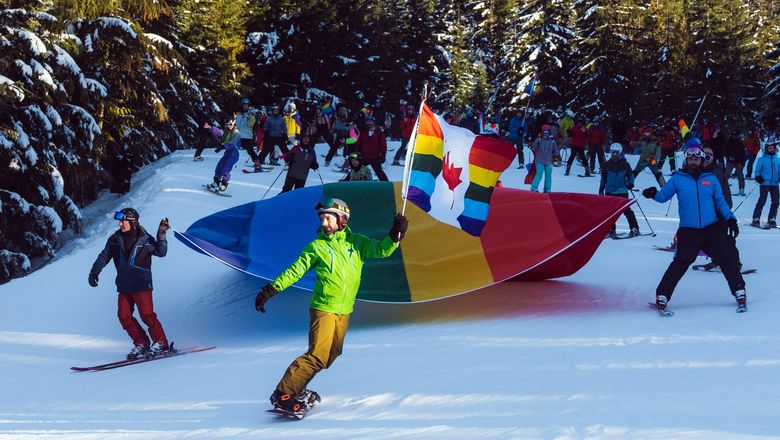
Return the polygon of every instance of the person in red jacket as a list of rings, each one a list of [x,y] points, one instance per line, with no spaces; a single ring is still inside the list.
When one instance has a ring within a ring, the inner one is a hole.
[[[703,120],[701,131],[701,140],[706,147],[712,140],[714,131],[713,127],[706,116]]]
[[[392,165],[397,166],[401,166],[400,161],[401,158],[405,157],[407,150],[408,143],[411,137],[412,132],[415,126],[417,118],[416,118],[414,106],[408,105],[400,121],[401,145],[394,157]]]
[[[377,177],[381,181],[388,181],[388,178],[381,166],[385,159],[387,150],[386,135],[383,131],[375,126],[375,122],[373,116],[367,115],[364,121],[366,125],[365,130],[362,131],[355,145],[356,151],[360,152],[363,164],[372,168]]]
[[[585,168],[585,175],[590,177],[590,172],[585,155],[585,147],[587,143],[587,132],[582,118],[578,118],[575,123],[575,126],[570,129],[568,135],[570,137],[569,144],[572,150],[566,164],[565,175],[569,175],[571,167],[576,157],[580,157],[578,158]]]
[[[595,116],[592,124],[587,131],[587,141],[590,173],[595,173],[595,168],[596,158],[598,158],[599,170],[599,175],[602,171],[605,159],[604,147],[606,143],[606,133],[601,123],[599,116]]]
[[[660,139],[661,151],[661,156],[658,162],[658,170],[662,172],[663,165],[667,158],[669,160],[670,170],[673,174],[676,169],[675,152],[678,135],[678,130],[673,127],[671,120],[672,119],[666,118]]]
[[[759,137],[758,130],[754,130],[750,131],[744,141],[745,148],[747,156],[747,165],[746,178],[749,179],[751,178],[754,164],[760,149]]]

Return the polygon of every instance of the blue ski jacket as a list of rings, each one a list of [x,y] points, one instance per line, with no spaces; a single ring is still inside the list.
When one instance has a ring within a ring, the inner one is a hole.
[[[680,227],[686,227],[698,229],[703,229],[718,221],[718,213],[724,220],[735,219],[725,199],[720,185],[715,175],[710,172],[702,172],[697,179],[685,171],[678,170],[656,195],[654,199],[658,202],[663,203],[669,200],[676,194],[678,199],[678,209],[680,221]]]
[[[755,176],[762,176],[765,182],[760,185],[764,186],[777,186],[780,181],[780,157],[776,154],[772,155],[764,154],[757,160],[755,171]]]
[[[621,158],[617,160],[610,159],[606,161],[604,166],[605,170],[601,173],[601,182],[600,187],[604,189],[604,193],[608,195],[620,194],[621,195],[627,195],[628,191],[627,184],[634,185],[634,177],[633,172],[625,158]]]

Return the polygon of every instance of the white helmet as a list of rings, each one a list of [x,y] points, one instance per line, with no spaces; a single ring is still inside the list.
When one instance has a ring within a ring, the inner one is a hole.
[[[611,144],[609,149],[610,153],[617,153],[619,154],[623,152],[623,146],[619,143],[614,143],[612,144]]]

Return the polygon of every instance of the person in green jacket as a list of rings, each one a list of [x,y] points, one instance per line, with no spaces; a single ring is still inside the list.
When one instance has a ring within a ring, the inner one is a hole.
[[[256,296],[255,305],[257,311],[265,313],[265,302],[300,279],[305,272],[313,268],[316,273],[315,285],[310,304],[309,346],[307,351],[292,362],[269,399],[275,408],[295,413],[320,398],[315,392],[305,388],[318,372],[331,366],[342,351],[343,343],[361,279],[361,272],[365,260],[372,258],[386,258],[394,252],[407,229],[408,221],[402,214],[396,215],[387,237],[382,240],[377,240],[352,232],[347,225],[350,213],[347,203],[335,198],[322,201],[315,206],[321,222],[317,238],[304,248],[297,260],[271,283],[267,284]]]

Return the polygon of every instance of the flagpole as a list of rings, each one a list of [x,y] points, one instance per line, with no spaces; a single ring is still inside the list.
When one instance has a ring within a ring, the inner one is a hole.
[[[428,90],[428,81],[423,82],[422,96],[415,125],[409,141],[407,145],[407,152],[404,166],[402,199],[403,199],[401,215],[404,215],[407,202],[407,194],[410,183],[410,174],[415,152],[416,142],[419,125],[422,115],[423,107],[427,98]]]
[[[522,146],[524,142],[527,129],[526,122],[529,106],[530,108],[530,102],[533,95],[533,90],[535,86],[537,71],[532,78],[531,83],[531,87],[530,91],[525,108],[523,119],[522,127],[523,131],[520,140]],[[525,163],[525,158],[523,158],[523,162]],[[523,156],[524,154],[524,147],[523,149]]]

